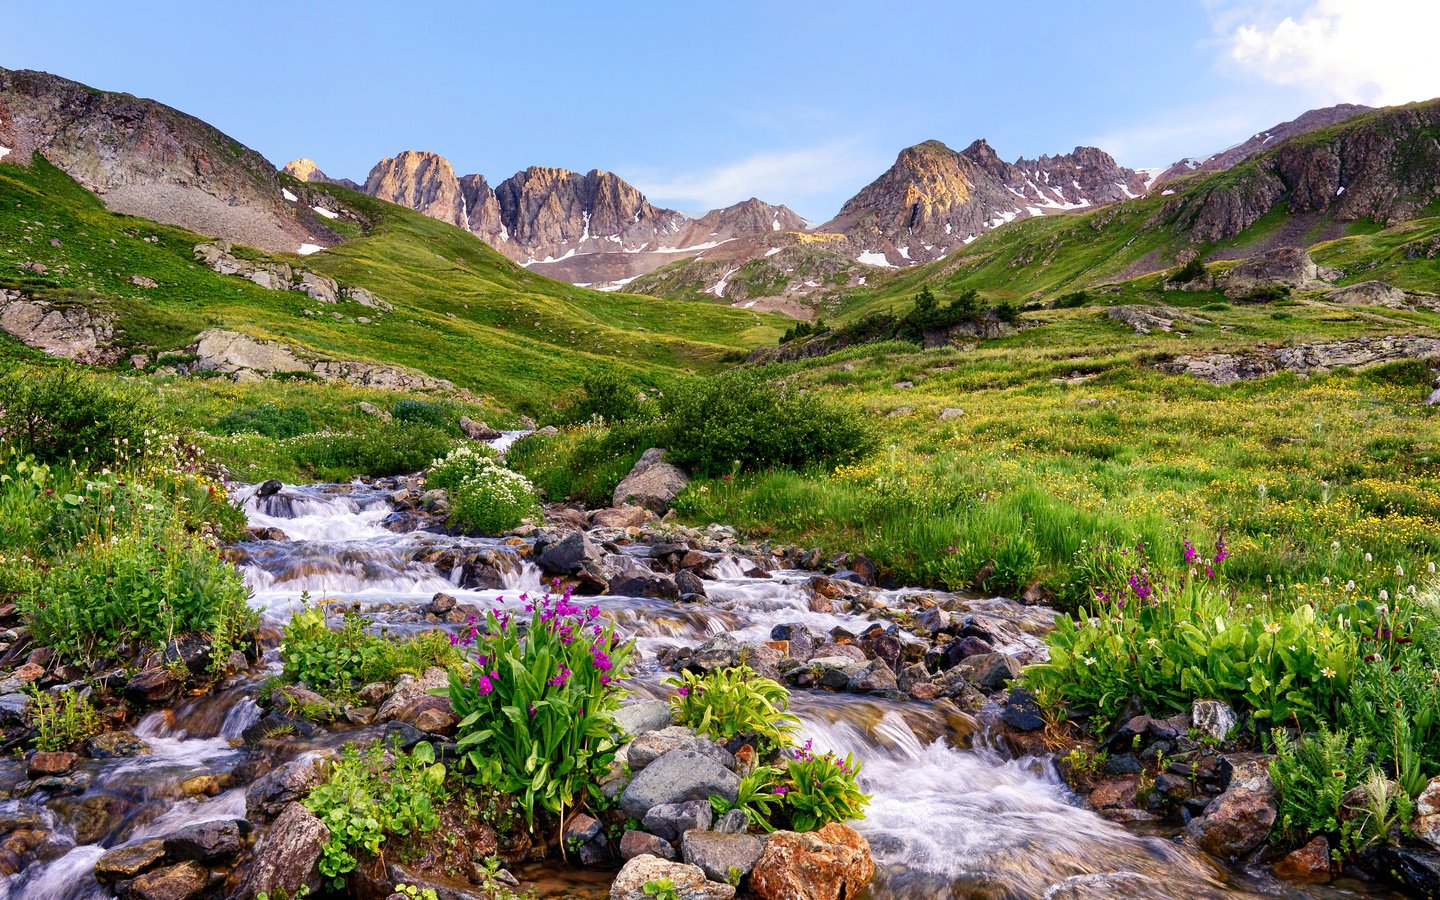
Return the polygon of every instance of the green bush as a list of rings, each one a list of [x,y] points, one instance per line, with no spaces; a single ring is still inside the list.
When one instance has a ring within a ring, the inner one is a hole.
[[[1206,277],[1207,270],[1202,259],[1197,256],[1189,260],[1173,274],[1169,280],[1175,283],[1184,284]]]
[[[425,425],[398,425],[348,433],[319,433],[301,436],[282,443],[283,452],[292,457],[298,467],[321,481],[343,481],[359,475],[382,476],[411,473],[419,470],[448,450],[453,439],[441,430]]]
[[[460,414],[452,405],[447,403],[424,401],[408,398],[403,398],[394,402],[391,407],[391,413],[394,421],[402,425],[411,425],[426,426],[451,434],[457,433]]]
[[[799,720],[788,712],[789,696],[785,687],[770,679],[762,677],[747,666],[741,665],[715,671],[702,676],[688,671],[675,678],[666,679],[664,683],[677,691],[670,700],[673,713],[679,723],[693,728],[699,733],[724,741],[743,735],[757,736],[762,753],[789,745]]]
[[[490,447],[471,442],[456,447],[443,457],[433,461],[425,479],[425,488],[455,491],[467,479],[481,475],[496,464],[498,456]]]
[[[482,460],[473,472],[464,476],[463,480],[449,493],[450,521],[467,532],[494,535],[516,528],[527,518],[539,520],[542,510],[533,485],[523,476],[492,461]]]
[[[1375,757],[1392,771],[1409,796],[1417,796],[1433,776],[1440,775],[1440,630],[1428,622],[1413,635],[1405,651],[1376,653],[1359,663],[1350,684],[1339,721],[1355,734],[1371,736]],[[1380,629],[1381,635],[1390,634],[1392,642],[1404,624],[1391,620],[1388,614]]]
[[[32,455],[42,462],[80,461],[95,469],[142,458],[151,446],[159,411],[153,399],[136,387],[108,384],[69,367],[55,370],[11,372],[0,376],[0,437],[21,455]]]
[[[758,469],[770,466],[800,467],[813,463],[837,463],[855,459],[873,449],[878,440],[866,416],[821,397],[799,394],[773,383],[754,370],[736,370],[708,378],[690,380],[667,394],[666,444],[675,463],[698,475],[721,475],[739,469]]]
[[[646,449],[660,445],[665,438],[660,426],[650,421],[634,421],[610,425],[590,423],[567,429],[555,435],[533,435],[514,444],[506,454],[506,465],[526,475],[551,501],[575,500],[596,508],[609,505],[615,488]]]
[[[1269,769],[1279,797],[1276,833],[1287,846],[1300,846],[1317,834],[1329,835],[1347,856],[1390,838],[1391,827],[1408,822],[1413,805],[1408,794],[1398,789],[1370,762],[1370,743],[1363,735],[1352,739],[1349,732],[1324,730],[1294,740],[1282,729],[1276,729],[1272,736],[1276,753]],[[1361,788],[1362,804],[1347,807],[1346,795],[1355,788]]]
[[[447,801],[444,765],[435,761],[433,745],[421,741],[410,753],[387,751],[377,743],[363,752],[349,745],[338,760],[329,763],[325,779],[303,802],[306,808],[328,826],[330,837],[322,852],[318,868],[336,890],[344,886],[344,876],[356,868],[361,857],[378,857],[387,838],[431,831],[440,824],[439,810]]]
[[[54,695],[34,688],[31,695],[32,703],[29,714],[31,727],[36,729],[35,748],[40,751],[64,751],[73,749],[87,738],[104,730],[100,717],[87,697],[78,693],[72,688],[67,688]]]
[[[786,777],[781,786],[789,811],[791,826],[797,832],[815,831],[833,822],[843,822],[863,818],[871,797],[860,790],[858,782],[860,763],[848,754],[842,759],[833,753],[815,754],[809,741],[793,753],[793,758],[787,762]]]
[[[596,418],[611,423],[627,422],[640,416],[644,405],[640,398],[639,389],[634,384],[612,372],[604,371],[587,376],[583,383],[581,396],[562,411],[561,421],[572,424],[584,423]]]
[[[1055,300],[1053,304],[1053,308],[1058,309],[1066,309],[1082,307],[1086,305],[1090,300],[1088,293],[1084,290],[1080,290],[1062,295]]]
[[[252,408],[239,410],[227,414],[216,421],[215,430],[223,434],[231,435],[245,433],[254,433],[277,439],[291,438],[310,432],[313,427],[310,412],[298,407],[279,407],[269,404],[263,404]]]
[[[460,670],[461,656],[442,631],[429,631],[410,637],[397,637],[385,634],[373,635],[368,632],[369,619],[350,609],[339,617],[339,626],[331,629],[324,604],[306,607],[294,615],[286,627],[281,654],[283,667],[280,679],[287,683],[304,683],[311,689],[331,699],[347,698],[366,683],[390,681],[405,673],[419,675],[431,667]]]
[[[633,652],[633,642],[618,642],[611,622],[599,618],[597,606],[583,609],[571,603],[568,590],[562,597],[548,595],[532,603],[528,629],[511,620],[510,613],[490,611],[482,628],[472,628],[461,643],[474,648],[475,673],[469,680],[451,674],[450,701],[460,719],[457,746],[475,781],[516,796],[532,830],[539,809],[558,816],[587,802],[587,792],[596,792],[598,779],[613,760],[616,744],[614,713],[624,693],[618,683]]]

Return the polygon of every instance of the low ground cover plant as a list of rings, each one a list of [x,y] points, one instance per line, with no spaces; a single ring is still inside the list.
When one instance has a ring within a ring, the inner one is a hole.
[[[420,675],[432,667],[460,671],[462,656],[444,632],[433,631],[407,636],[370,633],[370,620],[353,609],[345,609],[337,616],[329,615],[327,604],[308,605],[293,615],[286,627],[281,653],[282,663],[281,681],[288,683],[301,683],[331,700],[350,698],[357,689],[369,683],[392,681],[402,674]]]

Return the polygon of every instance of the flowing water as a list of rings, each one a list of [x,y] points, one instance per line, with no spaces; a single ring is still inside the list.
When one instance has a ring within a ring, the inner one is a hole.
[[[1211,898],[1295,893],[1272,883],[1236,877],[1164,836],[1136,834],[1079,807],[1047,758],[1009,759],[980,721],[947,705],[896,702],[855,695],[795,691],[792,706],[818,748],[854,753],[863,760],[863,787],[874,795],[867,818],[855,825],[871,843],[878,867],[872,898],[1049,897]],[[395,534],[380,524],[394,512],[384,492],[360,484],[290,487],[264,498],[252,487],[236,493],[254,526],[280,528],[289,540],[242,544],[242,571],[266,620],[282,625],[307,595],[356,601],[399,630],[418,626],[412,613],[440,589],[477,606],[518,605],[520,592],[541,590],[539,574],[508,542],[415,532]],[[0,822],[20,818],[35,834],[47,834],[34,862],[0,882],[0,900],[68,900],[111,896],[90,874],[102,849],[166,833],[186,824],[244,815],[243,784],[196,795],[184,787],[198,776],[217,776],[222,786],[247,756],[238,737],[260,714],[252,696],[261,673],[255,671],[213,695],[146,716],[133,730],[152,748],[148,756],[82,763],[71,786],[0,802]],[[810,612],[800,573],[776,572],[767,578],[747,578],[740,560],[720,558],[704,605],[681,605],[662,600],[607,596],[579,601],[599,603],[638,644],[642,662],[634,687],[639,694],[660,695],[655,653],[667,645],[693,646],[726,631],[742,640],[766,640],[775,624],[801,622],[822,633],[838,626],[857,633],[871,623],[863,617]],[[1010,642],[1005,651],[1041,652],[1046,613],[1000,599],[973,599],[966,602]],[[465,590],[461,557],[486,553],[505,581],[503,590]],[[549,896],[604,896],[603,880],[583,876],[550,886]],[[25,785],[18,761],[0,761],[0,784]],[[909,591],[881,592],[885,604],[904,607]],[[1356,896],[1328,887],[1314,896]]]

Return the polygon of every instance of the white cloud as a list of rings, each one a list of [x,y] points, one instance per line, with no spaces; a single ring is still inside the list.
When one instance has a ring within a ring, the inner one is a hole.
[[[839,191],[853,191],[885,170],[890,160],[860,150],[853,141],[838,141],[804,149],[758,153],[738,161],[690,174],[637,173],[633,181],[652,201],[699,211],[723,207],[754,197],[774,203],[786,203],[797,209],[811,199],[829,199]]]
[[[1272,83],[1301,88],[1327,100],[1389,105],[1440,97],[1440,65],[1436,65],[1435,42],[1440,32],[1440,3],[1435,0],[1312,0],[1301,10],[1282,17],[1277,13],[1243,16],[1233,8],[1211,10],[1218,30],[1224,35],[1230,61]]]

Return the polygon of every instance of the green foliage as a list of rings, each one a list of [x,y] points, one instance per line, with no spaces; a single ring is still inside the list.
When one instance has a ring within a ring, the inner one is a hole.
[[[668,878],[648,880],[641,888],[645,896],[659,900],[681,900],[681,896],[676,885]]]
[[[469,533],[495,535],[515,528],[527,519],[538,521],[543,513],[533,485],[522,475],[492,461],[482,460],[474,472],[465,476],[450,494],[450,521]]]
[[[368,633],[369,620],[354,610],[346,609],[339,618],[339,627],[330,628],[329,605],[306,606],[292,617],[286,628],[281,650],[282,664],[281,680],[287,683],[303,683],[316,692],[333,699],[351,697],[356,689],[368,683],[390,681],[405,673],[420,675],[431,666],[459,671],[462,658],[443,631],[431,631],[403,638]]]
[[[842,759],[831,753],[816,755],[811,750],[811,745],[808,741],[805,746],[795,751],[792,758],[787,762],[786,777],[782,785],[793,829],[799,832],[815,831],[833,822],[844,822],[863,818],[871,797],[860,790],[858,783],[860,764],[849,753]]]
[[[386,838],[430,831],[439,825],[439,809],[446,801],[445,766],[435,760],[434,748],[427,742],[418,743],[409,754],[397,750],[387,751],[378,742],[362,752],[353,746],[345,748],[340,758],[328,764],[325,780],[302,803],[329,828],[330,838],[323,850],[318,868],[335,889],[344,886],[344,876],[355,869],[361,858],[377,857]]]
[[[612,371],[607,370],[588,375],[582,383],[582,395],[561,411],[561,421],[573,424],[585,423],[594,419],[612,423],[626,422],[641,416],[644,407],[638,388],[629,380]]]
[[[1052,306],[1056,309],[1067,309],[1083,307],[1090,302],[1090,296],[1086,291],[1081,290],[1064,294],[1054,300]]]
[[[457,490],[465,480],[482,475],[495,465],[497,454],[490,447],[470,442],[454,447],[444,457],[433,460],[425,478],[425,488],[430,489],[441,489],[452,492]]]
[[[598,777],[612,761],[616,747],[613,715],[623,694],[617,683],[633,652],[633,642],[619,643],[612,623],[599,620],[597,607],[581,608],[571,603],[568,592],[561,598],[548,594],[534,603],[527,629],[512,621],[509,613],[487,612],[482,630],[473,627],[463,642],[474,647],[475,674],[467,680],[451,673],[450,703],[459,717],[457,747],[476,781],[516,796],[533,831],[538,810],[558,815],[585,802],[587,792],[595,792]]]
[[[593,422],[565,429],[555,435],[532,435],[514,444],[507,453],[506,464],[527,476],[551,500],[575,500],[597,508],[609,505],[616,486],[629,472],[644,451],[663,442],[665,438],[658,425],[650,421],[637,421],[608,426]]]
[[[105,729],[89,698],[71,688],[53,694],[36,689],[31,692],[32,705],[29,712],[30,726],[38,731],[33,745],[40,751],[61,751],[73,749],[87,738]]]
[[[733,803],[718,795],[713,795],[709,798],[714,814],[717,818],[735,809],[744,811],[751,826],[770,832],[776,830],[772,821],[784,806],[785,792],[777,789],[781,769],[773,766],[757,766],[741,778],[736,799]]]
[[[1291,294],[1291,289],[1288,285],[1278,284],[1270,284],[1258,287],[1238,298],[1240,302],[1245,303],[1262,304],[1271,303],[1286,299]]]
[[[276,439],[292,438],[310,432],[313,428],[311,417],[306,409],[295,407],[279,407],[268,404],[262,404],[252,408],[236,410],[221,417],[215,424],[215,429],[221,433],[229,435],[244,433],[253,433]]]
[[[1440,632],[1433,623],[1426,623],[1407,645],[1394,643],[1394,638],[1410,636],[1396,633],[1406,624],[1386,615],[1380,626],[1380,633],[1392,635],[1385,652],[1371,654],[1358,665],[1349,687],[1339,721],[1354,734],[1370,736],[1376,756],[1396,777],[1409,796],[1416,797],[1432,777],[1440,774]]]
[[[677,691],[669,700],[676,720],[702,734],[724,741],[743,735],[755,735],[762,753],[789,745],[800,721],[788,711],[789,695],[785,687],[742,664],[701,675],[686,671],[677,678],[667,678],[664,683]]]
[[[96,469],[142,458],[149,449],[159,411],[149,396],[134,387],[109,384],[69,367],[48,371],[18,371],[0,375],[0,397],[5,398],[0,411],[0,437],[21,455],[32,455],[42,462],[82,461]]]
[[[878,443],[872,428],[862,415],[825,398],[804,396],[767,380],[763,374],[752,370],[735,370],[718,376],[688,381],[667,394],[667,445],[677,465],[705,476],[769,466],[798,467],[813,463],[837,463],[861,457]]]
[[[1201,257],[1197,255],[1192,258],[1172,274],[1170,281],[1180,284],[1186,284],[1204,278],[1208,273]]]
[[[458,433],[459,414],[451,404],[407,398],[402,398],[392,403],[391,412],[394,421],[401,424],[424,426],[448,433]]]
[[[1409,797],[1370,763],[1368,740],[1362,736],[1353,739],[1348,731],[1323,729],[1294,741],[1283,729],[1276,729],[1272,736],[1276,755],[1269,768],[1279,796],[1276,829],[1283,843],[1298,847],[1317,833],[1338,837],[1337,845],[1349,856],[1377,843],[1392,842],[1397,825],[1408,822],[1413,805]],[[1356,789],[1361,802],[1347,801],[1347,794]]]

